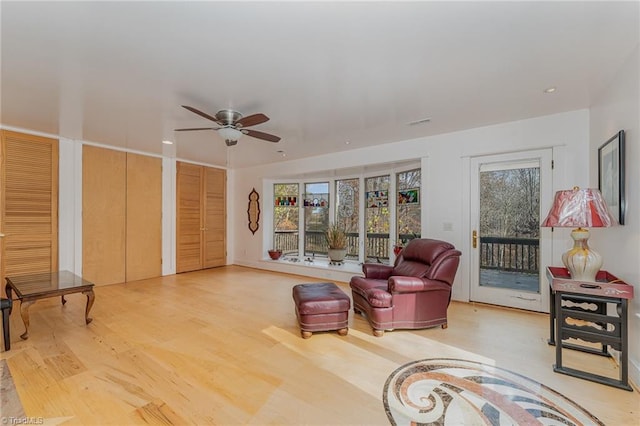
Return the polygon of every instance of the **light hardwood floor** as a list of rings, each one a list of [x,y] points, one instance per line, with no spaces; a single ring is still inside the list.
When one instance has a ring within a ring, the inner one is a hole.
[[[552,372],[555,349],[547,344],[549,316],[482,305],[452,302],[449,311],[449,328],[386,332],[383,338],[374,337],[366,320],[350,312],[350,333],[343,338],[334,332],[314,334],[309,340],[300,338],[291,293],[293,285],[321,280],[233,266],[97,288],[91,324],[84,325],[84,295],[69,295],[63,308],[58,297],[39,301],[31,306],[30,338],[22,342],[18,336],[24,331],[17,302],[11,318],[12,350],[0,354],[8,364],[24,413],[27,417],[44,418],[48,424],[81,425],[104,424],[333,424],[388,425],[382,402],[382,389],[387,378],[396,368],[410,361],[427,358],[457,358],[492,364],[524,375],[557,390],[592,413],[607,425],[639,425],[640,395]],[[608,359],[566,350],[565,363],[618,377],[615,364]],[[3,403],[2,416],[11,416],[12,404]],[[348,284],[338,283],[349,295]]]

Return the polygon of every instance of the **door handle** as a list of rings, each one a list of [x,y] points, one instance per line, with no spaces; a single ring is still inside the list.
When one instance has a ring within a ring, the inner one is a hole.
[[[477,243],[478,237],[477,230],[473,230],[472,233],[472,246],[473,248],[477,248]]]

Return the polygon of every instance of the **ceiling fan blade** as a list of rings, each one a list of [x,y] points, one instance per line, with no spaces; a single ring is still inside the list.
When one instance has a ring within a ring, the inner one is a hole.
[[[261,113],[250,115],[237,120],[236,124],[240,127],[247,127],[252,126],[263,123],[269,120],[269,117]]]
[[[182,107],[194,113],[212,121],[217,122],[219,121],[214,117],[208,114],[198,110],[195,108],[189,106],[183,105],[182,106]]]
[[[241,131],[245,134],[252,137],[272,142],[278,142],[282,139],[280,137],[262,132],[248,129],[242,129]]]
[[[216,130],[219,128],[206,127],[208,128],[186,128],[174,129],[174,131],[190,131],[209,130]]]

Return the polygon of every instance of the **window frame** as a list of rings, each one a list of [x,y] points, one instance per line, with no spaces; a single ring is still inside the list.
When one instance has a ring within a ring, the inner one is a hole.
[[[365,221],[366,207],[366,192],[365,183],[367,178],[389,175],[389,221],[388,246],[388,263],[392,264],[395,259],[393,252],[393,247],[397,239],[397,174],[413,170],[420,170],[421,174],[420,185],[420,197],[421,213],[420,222],[421,234],[424,234],[424,206],[426,200],[423,193],[425,173],[421,161],[418,159],[409,163],[395,167],[391,165],[387,168],[380,167],[375,170],[363,171],[359,173],[347,173],[341,175],[335,171],[327,171],[325,175],[314,173],[314,177],[288,178],[279,179],[275,178],[265,179],[271,189],[271,198],[276,197],[273,193],[276,184],[298,184],[299,193],[298,198],[298,208],[303,210],[305,193],[307,184],[328,182],[329,193],[328,198],[329,202],[328,211],[329,223],[334,222],[337,214],[337,194],[336,181],[357,179],[359,183],[358,237],[359,241],[357,259],[350,257],[345,262],[358,263],[366,262],[364,236],[366,236],[366,225]],[[294,256],[296,261],[302,261],[306,259],[304,246],[305,230],[305,212],[300,210],[298,218],[299,222],[298,226],[299,234],[298,253],[290,253],[289,260]],[[271,224],[271,229],[264,229],[264,258],[268,259],[267,250],[273,245],[274,231],[274,219],[268,222],[264,221]],[[315,253],[315,259],[329,259],[326,254]],[[269,215],[274,216],[273,204]]]
[[[297,189],[298,189],[296,197],[297,197],[296,206],[293,206],[299,208],[300,204],[300,197],[301,191],[299,182],[293,181],[288,182],[284,182],[276,181],[271,184],[271,207],[269,210],[272,216],[270,234],[271,235],[269,249],[277,249],[275,241],[276,225],[276,218],[275,207],[282,207],[293,208],[290,206],[276,206],[275,203],[277,198],[276,191],[276,185],[297,185]],[[301,232],[300,225],[300,212],[298,209],[298,216],[297,231],[298,235],[297,250],[298,253],[300,250],[300,236]],[[288,253],[283,251],[283,253],[288,254]]]

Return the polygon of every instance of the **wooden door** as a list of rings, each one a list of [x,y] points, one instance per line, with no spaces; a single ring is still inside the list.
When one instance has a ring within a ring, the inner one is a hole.
[[[204,249],[203,258],[204,268],[223,266],[226,264],[226,205],[225,200],[226,178],[226,174],[225,170],[205,167],[204,172],[204,192],[205,196],[204,213]]]
[[[177,162],[177,214],[176,237],[176,269],[178,273],[226,265],[226,174],[225,170]]]
[[[177,176],[176,181],[177,201],[176,250],[176,269],[177,273],[203,269],[201,245],[202,247],[202,230],[203,226],[202,213],[202,183],[203,167],[196,165],[181,162],[177,162]]]
[[[0,240],[3,252],[1,266],[2,276],[54,271],[58,269],[58,140],[2,130],[2,147],[0,157],[0,208],[2,216],[0,223],[0,232],[6,235]]]
[[[126,282],[162,276],[162,160],[159,158],[130,153],[126,155],[126,259],[125,276]]]
[[[83,145],[83,193],[82,197],[83,211],[83,277],[88,280],[100,285],[126,282],[125,265],[126,253],[125,249],[126,217],[126,153],[119,151],[86,145]]]

